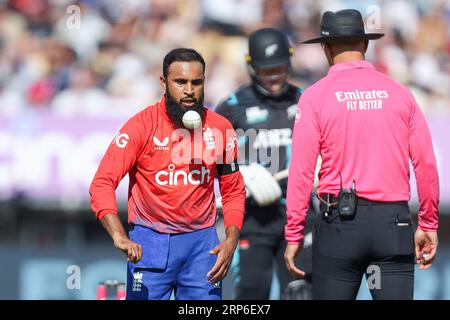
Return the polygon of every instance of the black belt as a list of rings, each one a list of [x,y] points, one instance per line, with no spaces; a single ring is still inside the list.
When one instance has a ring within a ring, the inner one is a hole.
[[[395,204],[403,205],[407,205],[409,203],[406,201],[382,202],[383,201],[374,201],[359,197],[357,197],[357,205],[360,206],[380,205]],[[334,207],[337,206],[339,198],[331,194],[324,193],[322,194],[318,195],[320,202],[325,205],[328,203],[330,207]]]

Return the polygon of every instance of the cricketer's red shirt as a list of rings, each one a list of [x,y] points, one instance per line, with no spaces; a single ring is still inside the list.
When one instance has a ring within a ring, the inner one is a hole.
[[[91,207],[98,219],[109,213],[118,214],[115,190],[124,176],[128,173],[130,180],[128,196],[128,222],[145,226],[162,233],[183,233],[203,229],[214,225],[216,218],[216,212],[214,192],[214,178],[220,165],[224,163],[231,167],[231,171],[219,175],[220,189],[222,197],[224,220],[225,227],[232,225],[242,228],[245,200],[245,189],[242,176],[236,168],[237,148],[236,136],[232,126],[225,118],[206,108],[202,126],[197,130],[177,129],[166,110],[165,97],[160,102],[143,110],[131,118],[120,130],[107,150],[101,162],[90,187]]]

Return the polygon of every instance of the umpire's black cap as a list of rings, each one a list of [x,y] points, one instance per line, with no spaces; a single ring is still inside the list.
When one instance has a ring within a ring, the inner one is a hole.
[[[306,44],[311,43],[317,43],[336,42],[348,40],[372,40],[379,39],[385,35],[382,33],[365,33],[363,19],[361,14],[358,10],[352,9],[347,9],[335,12],[328,11],[323,14],[321,24],[321,37],[316,38],[301,42]]]
[[[271,68],[290,64],[290,57],[294,49],[290,45],[287,36],[277,29],[271,28],[263,28],[252,33],[249,38],[249,53],[246,58],[247,62],[251,64],[255,68]]]

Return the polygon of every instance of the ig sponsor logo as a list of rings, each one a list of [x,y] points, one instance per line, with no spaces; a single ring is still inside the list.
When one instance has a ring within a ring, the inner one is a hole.
[[[113,140],[112,144],[116,144],[117,147],[121,148],[125,148],[129,140],[130,139],[128,134],[124,133],[122,133],[118,132],[118,133]]]

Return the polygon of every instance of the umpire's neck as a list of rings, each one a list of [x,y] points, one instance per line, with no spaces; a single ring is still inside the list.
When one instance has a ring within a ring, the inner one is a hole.
[[[358,40],[356,41],[350,41],[334,43],[322,43],[322,47],[325,53],[327,59],[330,66],[341,63],[360,60],[365,60],[365,53],[367,50],[368,44],[368,40]]]

